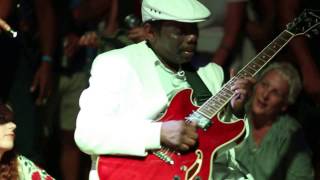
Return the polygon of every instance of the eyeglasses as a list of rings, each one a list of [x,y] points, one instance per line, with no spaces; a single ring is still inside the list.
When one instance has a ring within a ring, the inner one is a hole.
[[[13,113],[12,111],[7,108],[9,107],[5,107],[7,106],[1,104],[0,107],[0,125],[3,124],[10,122],[14,122]]]

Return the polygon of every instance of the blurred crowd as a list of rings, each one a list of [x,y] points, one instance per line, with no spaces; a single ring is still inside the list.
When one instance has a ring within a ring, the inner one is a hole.
[[[140,6],[141,0],[0,0],[0,48],[1,56],[0,63],[1,101],[10,104],[15,114],[16,132],[16,151],[47,170],[49,174],[58,179],[69,180],[87,179],[90,168],[90,157],[79,150],[74,141],[74,132],[76,125],[76,119],[79,109],[78,103],[81,92],[87,87],[91,64],[97,54],[145,40],[144,30],[141,21]],[[199,33],[196,58],[202,63],[212,61],[222,66],[227,73],[231,69],[239,71],[266,46],[283,31],[287,30],[298,35],[302,30],[297,33],[285,25],[294,20],[305,9],[320,9],[320,3],[315,0],[304,1],[297,0],[200,0],[212,13],[208,21],[199,24]],[[296,102],[290,106],[288,113],[295,117],[301,125],[308,143],[313,153],[312,159],[316,174],[316,178],[320,179],[320,137],[317,133],[316,121],[320,119],[320,53],[319,49],[320,41],[320,36],[315,36],[309,39],[304,36],[296,36],[275,57],[273,61],[286,61],[298,69],[302,80],[302,90]],[[17,36],[13,38],[11,29],[18,32]],[[5,21],[10,27],[4,25]],[[320,11],[318,17],[320,21]]]

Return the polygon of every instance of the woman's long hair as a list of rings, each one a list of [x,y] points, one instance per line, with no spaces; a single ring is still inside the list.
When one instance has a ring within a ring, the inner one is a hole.
[[[0,180],[17,180],[19,179],[18,166],[17,156],[13,148],[12,150],[5,152],[2,157],[0,161]]]

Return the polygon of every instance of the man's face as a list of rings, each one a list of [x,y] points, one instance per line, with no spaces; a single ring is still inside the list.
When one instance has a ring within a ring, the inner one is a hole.
[[[270,70],[272,71],[267,72],[261,80],[256,84],[255,89],[253,96],[252,107],[252,113],[259,116],[273,117],[286,110],[287,108],[287,101],[289,90],[289,86],[287,81],[280,73],[275,70]]]
[[[191,61],[196,49],[197,40],[198,36],[198,29],[196,23],[185,23],[173,21],[162,21],[161,29],[154,33],[154,37],[151,43],[157,55],[160,56],[162,62],[169,66],[174,68],[181,64]]]

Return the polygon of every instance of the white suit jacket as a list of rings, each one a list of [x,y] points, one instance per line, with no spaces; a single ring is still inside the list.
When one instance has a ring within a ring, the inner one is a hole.
[[[78,115],[75,134],[75,141],[82,151],[92,155],[107,154],[119,154],[141,156],[146,156],[147,150],[160,148],[160,122],[152,122],[155,118],[168,104],[168,99],[162,86],[155,67],[155,62],[159,59],[144,41],[140,43],[128,46],[124,48],[107,52],[96,57],[92,66],[89,82],[89,86],[82,94],[80,98],[80,111]],[[204,67],[199,69],[198,73],[210,91],[214,94],[219,90],[223,82],[223,72],[221,67],[212,63]]]

